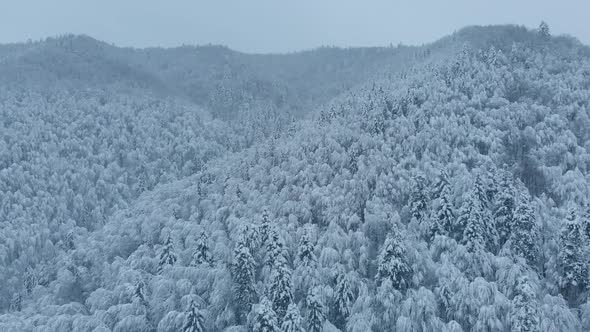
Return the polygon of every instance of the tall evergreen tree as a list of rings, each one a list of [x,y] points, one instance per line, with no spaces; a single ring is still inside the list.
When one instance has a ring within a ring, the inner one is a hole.
[[[423,223],[425,218],[427,214],[427,199],[425,189],[425,179],[421,175],[417,175],[414,180],[414,187],[411,194],[410,201],[410,211],[412,219],[419,223],[419,224]]]
[[[291,303],[288,307],[285,317],[283,318],[283,322],[281,326],[281,332],[305,332],[305,331],[302,325],[302,322],[299,310],[295,304]]]
[[[482,214],[481,207],[474,193],[472,191],[466,198],[461,208],[459,219],[459,224],[463,231],[461,238],[461,242],[465,245],[470,252],[474,252],[484,250],[486,245],[485,234],[484,218]]]
[[[17,292],[14,293],[10,303],[10,311],[14,312],[18,312],[22,310],[22,297],[21,293],[17,291]]]
[[[266,243],[266,264],[271,267],[276,268],[287,264],[284,241],[283,240],[275,228],[271,227],[268,231],[268,235]]]
[[[383,281],[385,279],[390,279],[394,288],[403,291],[409,286],[413,271],[412,269],[406,260],[406,250],[397,231],[394,230],[388,237],[385,242],[382,250],[378,258],[378,269],[377,278],[379,282]]]
[[[289,305],[293,300],[291,280],[291,273],[286,265],[282,265],[273,269],[271,276],[270,296],[272,301],[272,307],[276,314],[280,322],[284,317]]]
[[[302,236],[299,243],[297,254],[297,266],[314,267],[317,262],[317,259],[315,253],[315,246],[311,241],[306,231]]]
[[[278,326],[276,315],[272,308],[270,301],[266,297],[262,297],[259,305],[257,306],[254,321],[253,332],[279,332],[279,324]]]
[[[188,310],[184,323],[182,330],[182,332],[205,332],[204,322],[204,318],[202,314],[198,309],[194,301],[191,301]]]
[[[516,290],[516,294],[513,300],[513,307],[510,315],[511,327],[511,331],[518,332],[535,332],[540,331],[539,312],[538,304],[536,302],[536,294],[530,283],[530,281],[526,275],[519,278]]]
[[[136,300],[142,305],[146,306],[147,308],[148,301],[147,303],[147,298],[145,292],[145,284],[143,280],[144,279],[139,278],[136,282],[134,290],[133,297]]]
[[[561,289],[564,296],[571,304],[576,305],[580,295],[582,294],[588,282],[588,271],[583,253],[583,242],[581,224],[576,214],[576,210],[572,208],[569,213],[562,227],[560,239],[560,250],[559,255],[561,266]]]
[[[269,213],[267,209],[263,210],[262,218],[259,229],[260,229],[260,242],[261,244],[265,244],[268,238],[270,229],[271,226]]]
[[[177,260],[177,258],[174,252],[174,250],[171,236],[169,234],[164,245],[161,250],[159,257],[158,272],[161,273],[166,265],[174,265]]]
[[[324,307],[320,297],[315,289],[310,292],[307,298],[308,317],[307,318],[308,332],[320,332],[323,330],[323,326],[325,319]]]
[[[346,323],[351,313],[352,306],[354,299],[354,294],[347,274],[343,272],[338,275],[337,279],[337,283],[335,289],[335,299],[334,303],[335,321],[337,326],[343,330],[346,325]]]
[[[35,272],[31,267],[28,267],[24,275],[24,277],[23,281],[25,289],[28,294],[30,294],[35,287],[37,286],[38,282]]]
[[[435,215],[433,218],[431,228],[431,240],[437,235],[451,235],[453,230],[453,226],[455,222],[455,218],[451,199],[450,186],[444,186],[441,191],[438,204]]]
[[[514,222],[515,200],[515,192],[509,172],[503,171],[501,174],[501,178],[498,195],[496,202],[496,209],[494,213],[494,217],[499,238],[499,245],[503,246],[510,236],[512,230],[512,226]]]
[[[534,266],[537,258],[538,252],[537,247],[538,237],[537,233],[538,229],[534,215],[530,205],[530,199],[527,193],[523,192],[520,197],[519,203],[514,215],[514,223],[510,238],[511,250],[514,254],[525,259],[529,265]]]
[[[256,292],[254,287],[255,279],[254,271],[255,267],[255,262],[251,254],[249,249],[245,244],[245,239],[242,237],[235,247],[232,265],[232,276],[235,287],[235,296],[238,320],[242,323],[244,321],[246,316],[251,309],[252,304],[256,301]]]
[[[445,188],[450,188],[450,182],[447,170],[442,169],[444,170],[441,170],[439,176],[438,176],[431,193],[431,197],[433,200],[436,199],[440,198]]]
[[[191,266],[197,266],[203,264],[207,264],[211,265],[213,263],[213,259],[209,249],[208,240],[206,233],[202,232],[198,240],[197,239],[196,247],[192,255]]]
[[[585,235],[587,242],[588,245],[590,245],[590,203],[588,203],[586,207],[586,209],[585,213],[583,217],[583,231]]]

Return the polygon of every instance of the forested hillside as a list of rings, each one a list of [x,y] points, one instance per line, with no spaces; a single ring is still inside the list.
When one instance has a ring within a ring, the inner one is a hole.
[[[220,47],[133,50],[120,49],[83,37],[67,37],[36,43],[0,47],[0,72],[6,75],[0,95],[0,277],[0,331],[589,331],[590,327],[590,49],[569,37],[552,37],[545,25],[537,30],[508,26],[466,28],[429,46],[341,50],[330,48],[285,55],[245,55]]]

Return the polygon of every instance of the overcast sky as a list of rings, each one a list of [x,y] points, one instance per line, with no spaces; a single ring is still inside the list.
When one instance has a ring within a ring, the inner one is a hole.
[[[241,0],[0,0],[0,43],[34,40],[66,33],[87,34],[95,38],[122,46],[176,46],[184,44],[222,44],[243,52],[283,52],[313,48],[324,45],[345,46],[376,46],[402,43],[411,45],[431,42],[464,26],[511,23],[535,27],[544,19],[555,34],[567,33],[576,37],[586,44],[590,44],[590,0],[411,0]]]

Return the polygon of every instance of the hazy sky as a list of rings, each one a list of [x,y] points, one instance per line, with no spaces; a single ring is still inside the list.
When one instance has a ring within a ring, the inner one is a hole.
[[[0,0],[0,43],[33,40],[66,33],[82,33],[121,46],[176,46],[184,44],[222,44],[244,52],[280,52],[307,49],[323,45],[348,46],[372,46],[402,43],[417,44],[433,41],[466,25],[514,23],[534,27],[542,20],[548,21],[553,33],[568,33],[590,45],[590,1],[585,0],[405,0],[236,0],[25,0]]]

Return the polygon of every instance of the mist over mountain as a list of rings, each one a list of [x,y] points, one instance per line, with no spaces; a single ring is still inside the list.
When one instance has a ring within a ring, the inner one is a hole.
[[[511,25],[467,27],[428,45],[361,48],[323,48],[286,54],[245,54],[220,46],[184,46],[176,48],[119,48],[87,36],[69,35],[21,44],[0,45],[0,331],[589,331],[590,319],[590,48],[569,36],[553,36],[544,23],[536,30]]]

